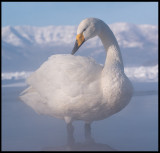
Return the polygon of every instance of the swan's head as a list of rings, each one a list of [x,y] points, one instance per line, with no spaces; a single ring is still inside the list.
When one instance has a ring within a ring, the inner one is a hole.
[[[99,34],[100,30],[100,26],[101,24],[99,23],[104,22],[99,19],[93,18],[86,18],[88,19],[84,19],[83,22],[82,20],[78,27],[76,39],[75,45],[73,49],[71,54],[74,54],[84,42],[91,38],[92,38]]]

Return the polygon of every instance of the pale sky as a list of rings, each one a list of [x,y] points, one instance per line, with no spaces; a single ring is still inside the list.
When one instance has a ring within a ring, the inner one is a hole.
[[[55,25],[78,25],[83,18],[91,17],[95,17],[105,21],[108,24],[119,22],[125,22],[137,24],[147,24],[158,25],[158,2],[2,2],[2,26],[6,26],[11,25],[9,26],[22,25],[42,26]]]

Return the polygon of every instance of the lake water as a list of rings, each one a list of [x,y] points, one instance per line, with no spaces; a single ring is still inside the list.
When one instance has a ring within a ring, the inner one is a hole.
[[[85,144],[84,131],[84,123],[81,121],[75,121],[73,124],[75,128],[74,135],[76,142],[75,146],[69,148],[66,144],[67,139],[66,126],[65,122],[62,120],[47,116],[39,115],[33,111],[33,110],[18,99],[19,93],[26,87],[2,87],[2,151],[28,151],[61,150],[107,150],[130,151],[158,151],[158,93],[157,84],[140,84],[138,83],[134,85],[137,91],[133,97],[128,105],[120,112],[104,120],[98,121],[93,122],[92,127],[92,135],[96,143],[92,144]],[[147,91],[141,91],[142,89]]]

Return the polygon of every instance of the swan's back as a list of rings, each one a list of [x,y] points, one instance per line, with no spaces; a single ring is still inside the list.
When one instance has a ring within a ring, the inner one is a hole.
[[[94,59],[86,57],[69,55],[64,55],[54,55],[50,57],[47,61],[43,63],[39,69],[32,74],[27,80],[27,82],[30,86],[24,93],[23,91],[21,98],[25,98],[25,102],[29,105],[36,111],[43,114],[47,114],[59,117],[63,117],[67,115],[70,116],[74,116],[73,114],[77,112],[82,114],[92,108],[97,102],[100,99],[101,95],[100,79],[101,73],[103,67],[95,62]],[[38,106],[42,104],[44,106]]]

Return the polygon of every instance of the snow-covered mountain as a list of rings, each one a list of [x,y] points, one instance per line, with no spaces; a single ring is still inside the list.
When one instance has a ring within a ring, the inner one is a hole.
[[[74,45],[76,33],[77,26],[48,26],[44,27],[24,26],[8,26],[6,27],[2,27],[2,72],[28,71],[32,71],[38,68],[50,55],[60,53],[70,53]],[[128,23],[117,23],[109,25],[116,37],[120,46],[124,62],[125,67],[153,66],[156,66],[158,63],[158,27],[151,25],[136,25]],[[77,55],[86,56],[90,56],[96,59],[98,62],[103,64],[105,59],[105,52],[100,39],[97,37],[88,41],[81,47],[77,53]]]

